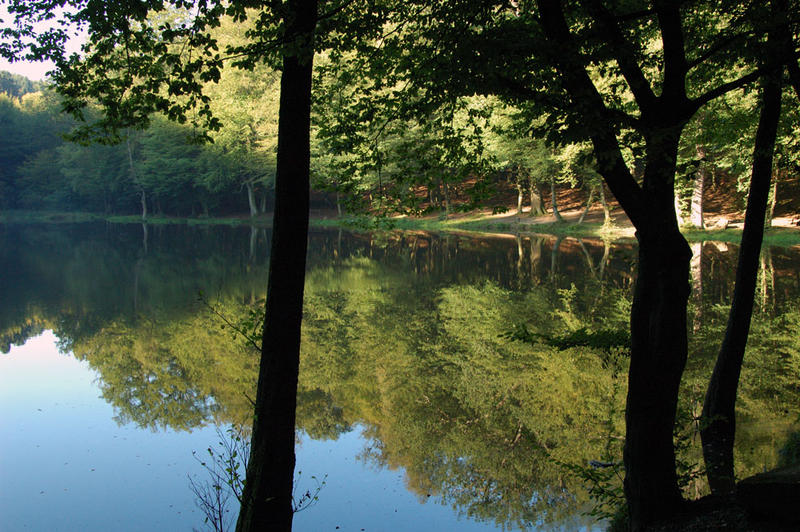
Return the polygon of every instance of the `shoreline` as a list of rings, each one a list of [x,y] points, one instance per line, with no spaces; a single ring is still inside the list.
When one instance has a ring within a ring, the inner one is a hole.
[[[615,242],[635,242],[635,230],[623,215],[617,214],[610,226],[605,226],[596,214],[579,224],[575,212],[564,213],[564,222],[555,222],[552,216],[530,217],[503,214],[499,216],[485,213],[457,213],[446,219],[439,217],[380,217],[365,215],[353,215],[333,218],[317,212],[312,212],[310,223],[311,228],[339,228],[357,231],[383,231],[406,230],[504,236],[512,237],[538,235],[600,239]],[[0,224],[49,223],[55,224],[97,222],[104,221],[108,223],[162,225],[216,225],[269,227],[273,224],[269,214],[256,217],[201,217],[193,218],[152,216],[143,221],[139,215],[120,216],[116,215],[109,216],[93,213],[36,211],[7,211],[0,213]],[[800,246],[800,228],[789,224],[793,217],[782,217],[765,231],[763,245],[786,247]],[[741,240],[742,230],[741,223],[732,222],[727,229],[710,228],[701,230],[685,227],[681,231],[688,242],[715,241],[737,243]]]

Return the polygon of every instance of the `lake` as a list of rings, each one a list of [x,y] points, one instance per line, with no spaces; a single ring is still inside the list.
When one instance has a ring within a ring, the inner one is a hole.
[[[602,530],[586,513],[593,507],[582,473],[601,471],[612,496],[620,483],[615,467],[593,470],[589,461],[615,464],[621,459],[627,357],[623,348],[636,266],[636,245],[569,238],[442,235],[419,232],[360,233],[312,229],[309,245],[297,418],[297,500],[306,492],[318,499],[294,516],[295,530]],[[203,530],[207,525],[192,488],[208,482],[208,448],[220,453],[235,426],[247,438],[259,356],[237,329],[247,331],[263,306],[268,268],[269,231],[252,228],[91,223],[68,225],[0,225],[0,530]],[[800,250],[774,247],[763,252],[753,322],[739,393],[736,459],[740,478],[775,466],[787,441],[800,427]],[[690,353],[681,396],[680,455],[687,496],[706,492],[695,421],[725,326],[738,249],[729,243],[695,243],[689,319]],[[235,524],[235,500],[229,501],[227,519]],[[586,337],[614,340],[586,347]]]

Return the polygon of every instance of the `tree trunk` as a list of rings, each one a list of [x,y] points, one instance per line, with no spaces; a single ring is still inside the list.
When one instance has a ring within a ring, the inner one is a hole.
[[[444,197],[445,207],[445,219],[448,219],[451,212],[451,207],[449,189],[448,181],[444,181],[443,184]]]
[[[522,184],[518,179],[516,183],[517,195],[517,207],[516,214],[518,219],[522,215],[523,195],[523,189]]]
[[[600,189],[600,199],[604,214],[604,226],[606,227],[611,226],[612,222],[610,210],[605,194],[605,184],[601,182]]]
[[[560,213],[558,209],[557,201],[556,188],[555,177],[551,176],[550,184],[551,192],[551,203],[553,211],[553,214],[557,222],[564,222],[564,220]]]
[[[338,217],[342,218],[342,210],[339,191],[337,189],[336,194],[336,205]]]
[[[706,158],[706,151],[705,146],[697,145],[696,151],[699,161],[698,168],[696,173],[692,192],[690,214],[690,221],[692,226],[699,229],[704,229],[703,204],[703,200],[705,185],[705,181],[707,173]]]
[[[140,189],[140,200],[142,212],[142,220],[146,222],[147,216],[147,207],[146,194],[144,189]]]
[[[251,218],[257,216],[258,212],[258,209],[255,196],[253,183],[248,182],[244,184],[246,186],[250,215]]]
[[[648,208],[648,216],[640,220],[637,228],[638,250],[638,270],[631,313],[631,352],[626,410],[626,439],[624,449],[625,478],[624,485],[633,530],[642,530],[651,523],[671,517],[681,506],[683,499],[678,487],[673,437],[680,381],[688,357],[687,310],[689,294],[689,267],[691,249],[679,230],[674,204],[674,179],[681,126],[651,128],[646,137],[647,156],[643,181],[644,203]]]
[[[768,207],[765,219],[765,227],[771,227],[777,201],[777,187],[778,183],[779,171],[776,171],[773,179],[768,201]]]
[[[692,297],[694,301],[695,310],[693,322],[693,331],[696,333],[701,329],[702,325],[703,309],[702,305],[703,287],[703,279],[702,256],[703,243],[699,242],[691,243],[692,253],[692,258],[690,262],[690,266],[692,285]]]
[[[237,531],[291,530],[293,510],[292,491],[293,486],[296,396],[299,365],[299,353],[308,230],[310,154],[309,137],[313,50],[313,36],[317,14],[317,0],[290,0],[287,5],[285,44],[281,80],[275,202],[267,297],[251,449]]]
[[[590,189],[589,194],[585,208],[578,220],[577,224],[581,224],[591,207],[594,202],[594,196],[595,188],[593,185]]]
[[[534,217],[546,214],[542,198],[541,192],[532,179],[529,179],[529,190],[531,209],[529,215],[530,217]]]
[[[723,496],[731,496],[735,489],[733,448],[735,433],[735,404],[739,378],[749,330],[754,300],[758,269],[758,260],[762,243],[766,211],[772,173],[773,152],[780,116],[782,69],[774,69],[762,78],[762,106],[755,141],[752,175],[739,254],[734,291],[725,336],[719,352],[706,395],[702,414],[704,422],[701,434],[703,451],[711,493]]]

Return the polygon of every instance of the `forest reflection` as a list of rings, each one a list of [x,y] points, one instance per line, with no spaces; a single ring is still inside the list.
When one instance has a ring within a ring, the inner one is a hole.
[[[619,460],[623,436],[626,360],[623,350],[560,346],[546,340],[581,333],[627,330],[636,255],[634,244],[538,236],[488,237],[418,233],[351,233],[336,230],[311,232],[296,426],[314,439],[335,439],[355,426],[364,427],[369,441],[360,458],[383,467],[405,468],[408,487],[422,498],[434,495],[470,517],[523,526],[555,520],[588,505],[588,494],[566,465]],[[268,264],[269,231],[251,228],[85,224],[72,226],[3,226],[0,230],[0,294],[0,351],[46,329],[55,330],[63,349],[88,362],[100,375],[103,398],[114,406],[118,422],[188,430],[209,423],[249,424],[258,371],[258,354],[230,325],[246,328],[254,312],[262,311]],[[800,365],[800,252],[776,247],[763,252],[755,316],[740,388],[737,463],[742,476],[773,466],[790,431],[797,430]],[[682,458],[688,463],[701,463],[699,443],[690,436],[725,323],[736,255],[735,245],[697,242],[693,245],[690,358],[681,393],[688,445]],[[687,489],[700,493],[706,486],[690,482]],[[519,340],[522,329],[530,341]]]

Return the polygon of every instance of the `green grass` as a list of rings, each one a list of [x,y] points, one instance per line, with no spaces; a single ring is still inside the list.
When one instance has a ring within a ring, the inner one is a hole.
[[[742,235],[742,230],[737,228],[730,228],[725,230],[715,229],[708,230],[688,229],[682,231],[687,240],[691,242],[714,241],[720,241],[734,243],[740,243]],[[794,229],[783,227],[774,227],[766,230],[764,234],[763,244],[771,246],[786,247],[800,245],[800,231]]]

